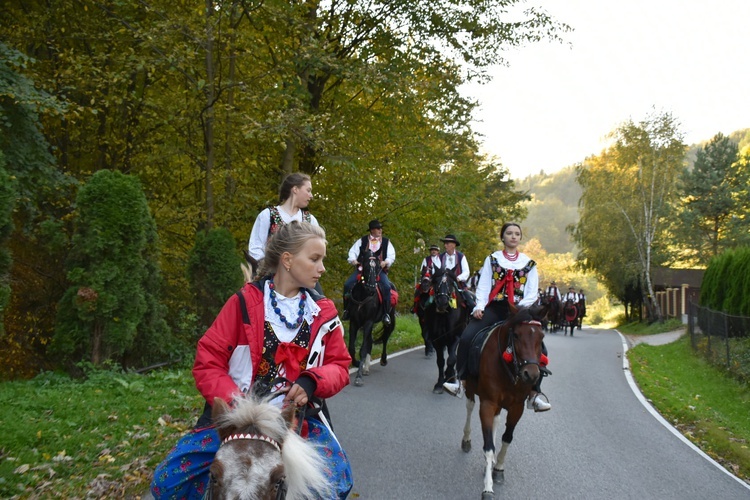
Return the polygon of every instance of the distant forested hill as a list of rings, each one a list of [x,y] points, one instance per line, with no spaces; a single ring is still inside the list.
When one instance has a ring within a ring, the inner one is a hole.
[[[516,181],[516,189],[527,192],[532,198],[527,204],[528,216],[521,224],[524,231],[524,241],[537,238],[548,253],[576,253],[575,246],[566,230],[567,225],[578,223],[578,202],[582,192],[576,181],[575,166],[570,166],[550,175],[543,172]],[[727,136],[739,145],[740,149],[750,146],[750,129],[743,129],[731,133]],[[705,141],[689,146],[686,157],[688,168],[692,168],[698,150],[712,140],[708,137]]]
[[[533,238],[537,238],[548,253],[566,253],[574,251],[574,245],[565,229],[568,225],[578,223],[578,201],[581,195],[581,189],[576,180],[575,167],[571,166],[552,174],[541,172],[516,182],[517,189],[525,191],[533,198],[527,203],[528,211],[528,216],[523,222],[524,240],[528,241]]]

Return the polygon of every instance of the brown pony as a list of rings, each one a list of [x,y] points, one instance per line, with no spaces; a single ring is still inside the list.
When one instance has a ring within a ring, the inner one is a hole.
[[[210,467],[210,483],[204,498],[208,500],[220,500],[232,498],[251,498],[261,500],[303,500],[309,498],[329,498],[334,494],[332,486],[325,472],[325,463],[317,448],[297,434],[294,429],[295,407],[289,406],[283,411],[267,401],[248,396],[236,399],[232,409],[220,398],[214,400],[212,416],[222,443]]]
[[[511,315],[508,320],[492,330],[481,353],[479,377],[468,376],[466,381],[467,413],[462,442],[463,452],[469,452],[471,448],[471,417],[475,404],[475,395],[479,397],[480,403],[479,413],[484,444],[483,449],[486,461],[482,499],[494,499],[493,481],[500,483],[504,480],[504,460],[507,449],[512,441],[514,430],[524,411],[524,404],[534,385],[542,374],[540,367],[544,334],[540,321],[549,312],[546,306],[533,312],[529,309],[511,306]],[[499,424],[501,409],[507,410],[505,430],[502,436],[502,447],[496,453],[494,440],[496,428]]]

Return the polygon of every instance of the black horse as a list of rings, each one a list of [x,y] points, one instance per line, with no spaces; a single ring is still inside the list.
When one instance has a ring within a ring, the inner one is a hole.
[[[563,327],[563,322],[564,318],[562,304],[555,296],[549,295],[545,295],[542,300],[542,304],[548,311],[547,318],[549,327],[548,331],[555,332]]]
[[[582,330],[582,323],[583,319],[586,315],[586,305],[585,300],[579,300],[578,305],[578,315],[577,326],[578,330]]]
[[[578,310],[577,306],[572,299],[567,299],[563,307],[563,325],[564,335],[567,335],[568,329],[570,330],[570,335],[573,336],[575,327],[578,325]]]
[[[429,325],[428,332],[432,344],[435,349],[438,369],[438,380],[433,389],[433,393],[440,394],[444,392],[443,383],[447,380],[455,379],[456,350],[460,336],[468,322],[470,312],[457,291],[457,281],[453,270],[444,272],[438,271],[433,276],[432,283],[434,298],[434,307],[428,310],[428,317]],[[447,352],[447,361],[444,357]]]
[[[382,334],[378,339],[374,338],[373,331],[376,324],[383,322],[383,309],[380,295],[378,291],[377,280],[380,269],[379,261],[368,248],[362,260],[362,274],[352,289],[348,307],[349,315],[349,341],[348,348],[353,364],[359,368],[355,379],[355,386],[363,385],[363,375],[369,375],[370,356],[373,344],[377,342],[382,342],[382,352],[380,362],[382,366],[387,366],[387,342],[395,327],[396,320],[394,310],[390,305],[390,297],[382,297],[382,300],[389,300],[389,313],[392,319],[389,325],[382,324]],[[357,335],[361,328],[363,333],[359,361],[356,360],[355,354]]]
[[[425,268],[416,290],[415,303],[413,311],[417,316],[421,330],[421,334],[425,344],[425,356],[430,357],[434,352],[434,348],[431,342],[429,331],[429,327],[430,311],[434,306],[434,298],[432,290],[432,276],[430,268]]]

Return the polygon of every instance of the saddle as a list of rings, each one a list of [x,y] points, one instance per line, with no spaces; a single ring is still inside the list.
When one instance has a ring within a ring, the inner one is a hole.
[[[468,376],[475,377],[479,377],[481,355],[491,332],[505,322],[499,321],[477,332],[471,340],[466,368],[466,372]],[[546,355],[542,355],[543,360],[540,369],[542,378],[553,374],[546,366]],[[510,360],[505,360],[509,362]]]
[[[471,340],[469,347],[469,352],[466,369],[468,375],[474,377],[478,377],[479,373],[481,356],[482,352],[491,332],[497,327],[501,325],[504,321],[500,321],[488,326],[483,329],[478,331]]]

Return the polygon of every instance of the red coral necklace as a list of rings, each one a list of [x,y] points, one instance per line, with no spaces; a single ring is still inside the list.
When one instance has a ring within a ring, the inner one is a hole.
[[[502,252],[504,256],[508,261],[513,262],[517,260],[519,255],[518,251],[514,254],[508,254],[506,250],[502,250],[504,251]]]

